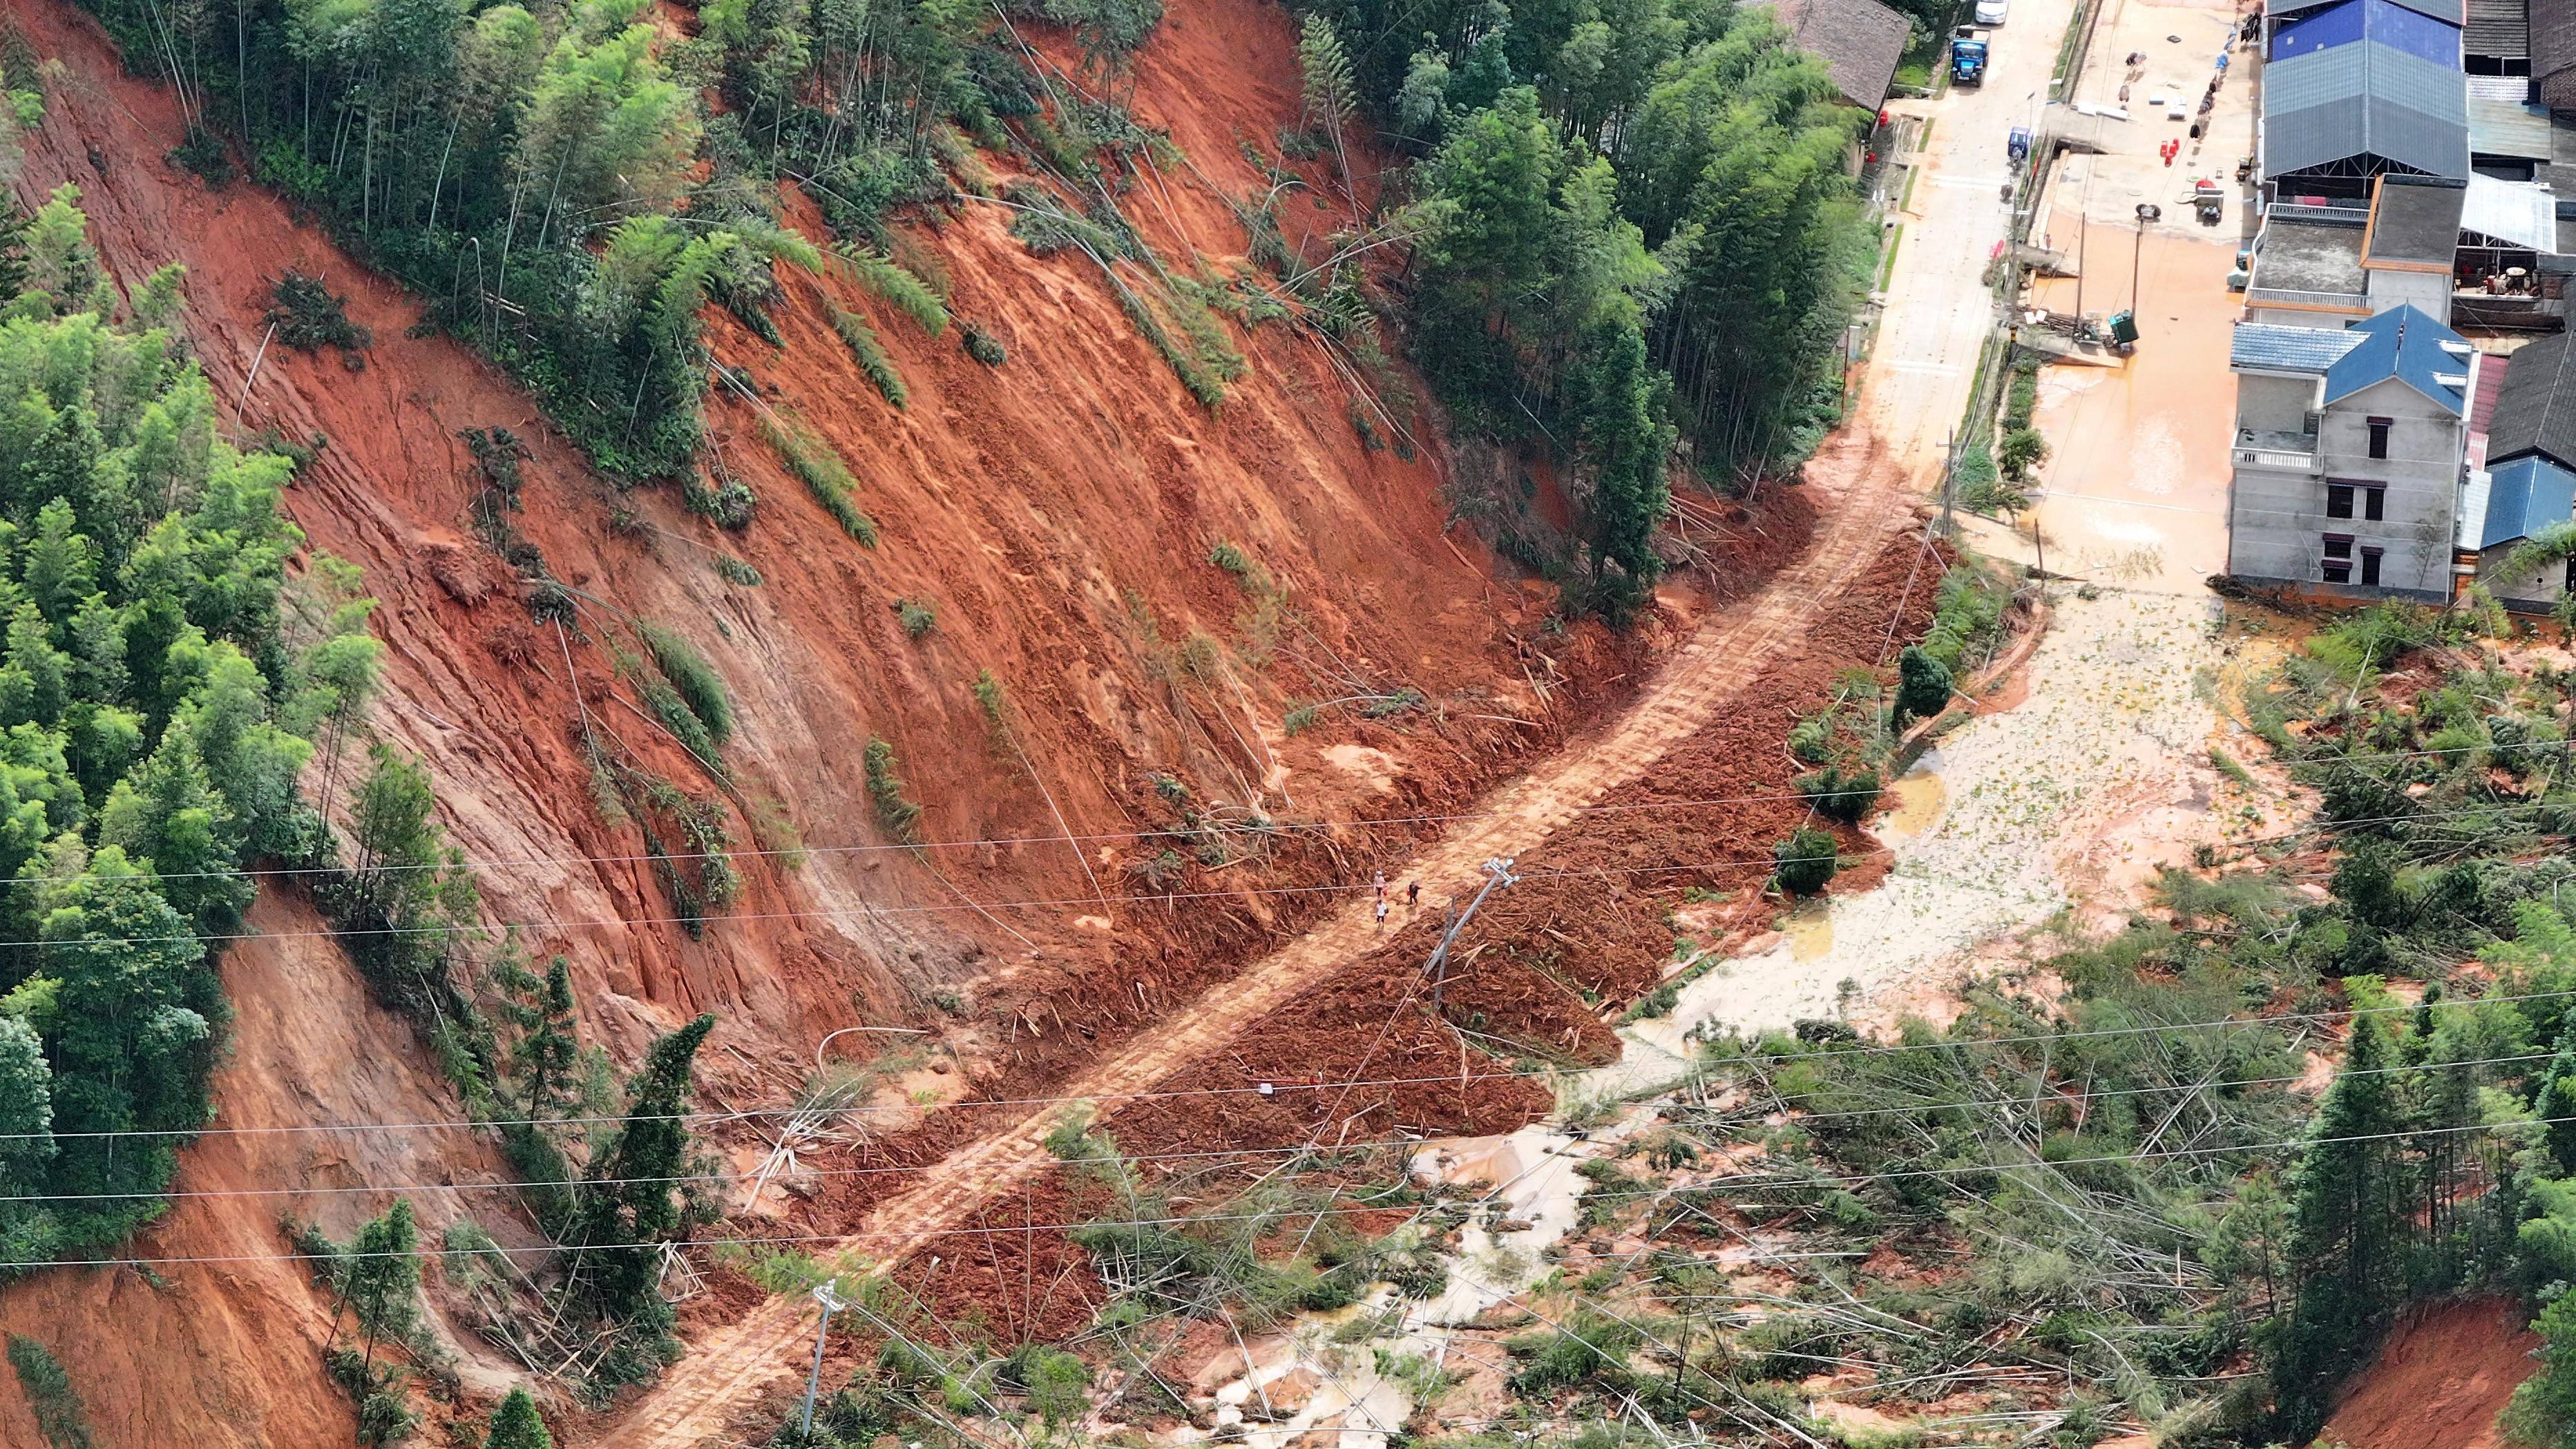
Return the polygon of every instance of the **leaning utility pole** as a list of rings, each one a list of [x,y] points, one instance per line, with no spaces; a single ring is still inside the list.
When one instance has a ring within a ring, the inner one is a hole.
[[[810,1439],[828,1326],[833,1315],[849,1305],[835,1291],[835,1280],[829,1280],[813,1288],[811,1296],[821,1309],[818,1325],[817,1344],[802,1407],[800,1426],[803,1436]]]
[[[1448,954],[1459,934],[1493,890],[1516,883],[1520,878],[1509,873],[1515,858],[1488,858],[1482,865],[1488,878],[1463,911],[1452,920],[1427,962],[1426,971],[1432,978],[1432,1008],[1436,1016],[1440,1011]]]

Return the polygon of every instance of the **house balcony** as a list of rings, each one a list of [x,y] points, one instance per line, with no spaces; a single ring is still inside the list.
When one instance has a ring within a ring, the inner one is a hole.
[[[2564,327],[2566,307],[2564,297],[2544,295],[2490,294],[2480,290],[2461,289],[2453,293],[2451,320],[2454,325],[2498,330],[2555,331]]]
[[[2371,311],[2370,300],[2366,293],[2334,291],[2316,291],[2264,286],[2258,284],[2247,287],[2244,294],[2247,305],[2254,308],[2268,307],[2367,316]]]
[[[2239,429],[2233,445],[2233,461],[2236,466],[2316,474],[2320,471],[2318,460],[2318,437],[2315,432],[2275,431]]]

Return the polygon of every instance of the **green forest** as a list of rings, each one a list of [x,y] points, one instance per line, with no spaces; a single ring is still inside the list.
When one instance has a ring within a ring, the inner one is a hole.
[[[1141,156],[1169,140],[1143,134],[1118,100],[1125,63],[1161,20],[1160,0],[1045,0],[991,9],[941,0],[709,0],[681,35],[638,0],[523,6],[447,0],[259,0],[166,13],[148,0],[90,0],[139,68],[169,81],[193,120],[173,158],[223,185],[235,155],[425,299],[432,319],[509,366],[603,470],[625,481],[678,480],[692,505],[731,527],[749,523],[756,501],[739,481],[700,482],[701,414],[712,377],[699,312],[713,301],[771,340],[781,265],[847,271],[941,330],[939,302],[884,254],[904,209],[983,187],[974,148],[1001,151],[1054,186],[1007,188],[1033,251],[1077,249],[1099,263],[1130,316],[1202,402],[1214,407],[1246,363],[1209,310],[1198,263],[1156,259],[1118,210]],[[1405,338],[1461,430],[1563,467],[1580,515],[1576,537],[1532,560],[1561,573],[1574,603],[1621,617],[1661,569],[1653,547],[1677,462],[1724,486],[1801,458],[1836,415],[1839,335],[1863,287],[1871,238],[1844,161],[1868,117],[1838,103],[1820,64],[1791,49],[1768,16],[1716,0],[1398,6],[1333,0],[1304,18],[1305,125],[1278,138],[1283,149],[1330,147],[1347,188],[1350,148],[1372,136],[1406,161],[1319,260],[1275,254],[1276,218],[1248,198],[1239,208],[1277,279],[1215,297],[1249,325],[1288,306],[1368,368],[1381,319]],[[1079,77],[1038,64],[1014,26],[1021,19],[1064,27],[1082,47]],[[865,321],[837,310],[834,322],[895,407],[907,391]],[[827,250],[779,225],[779,184],[801,187],[836,233]],[[969,325],[967,350],[999,366],[1001,346]]]
[[[295,462],[281,451],[243,451],[224,440],[207,383],[174,328],[179,269],[156,273],[126,301],[99,269],[74,192],[67,186],[14,228],[0,257],[0,408],[0,610],[9,616],[0,679],[0,872],[9,877],[0,973],[0,1205],[0,1259],[26,1265],[111,1245],[157,1213],[179,1149],[208,1121],[207,1081],[229,1018],[213,957],[240,928],[254,889],[238,868],[255,856],[307,857],[327,833],[297,787],[315,745],[343,732],[372,679],[378,646],[365,632],[368,602],[285,582],[303,536],[278,508]]]
[[[1872,235],[1844,161],[1872,118],[1841,103],[1820,61],[1793,49],[1768,13],[1713,0],[1397,5],[1380,0],[1330,0],[1315,13],[1328,19],[1357,91],[1395,146],[1424,155],[1412,182],[1421,232],[1411,304],[1414,353],[1462,429],[1541,448],[1572,470],[1583,517],[1584,585],[1596,606],[1621,614],[1660,570],[1652,546],[1678,456],[1721,485],[1803,457],[1836,415],[1841,378],[1836,344],[1862,289]]]

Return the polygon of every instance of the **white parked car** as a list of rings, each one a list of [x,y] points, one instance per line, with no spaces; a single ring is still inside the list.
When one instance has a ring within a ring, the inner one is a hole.
[[[1974,12],[1975,23],[1982,26],[1999,26],[2006,21],[2007,0],[1977,0]]]

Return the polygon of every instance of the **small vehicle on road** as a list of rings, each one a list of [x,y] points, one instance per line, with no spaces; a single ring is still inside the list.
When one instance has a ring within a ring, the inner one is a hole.
[[[1954,85],[1981,85],[1988,63],[1988,39],[1973,26],[1960,26],[1955,31],[1951,42],[1950,75]]]
[[[1974,22],[1980,26],[1999,26],[2005,23],[2008,0],[1977,0],[1974,10]]]

